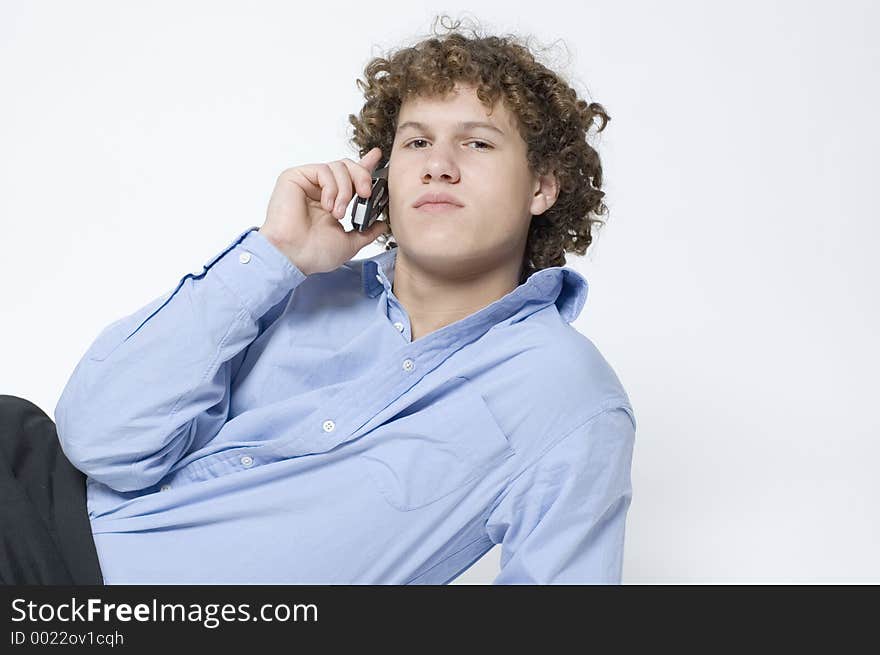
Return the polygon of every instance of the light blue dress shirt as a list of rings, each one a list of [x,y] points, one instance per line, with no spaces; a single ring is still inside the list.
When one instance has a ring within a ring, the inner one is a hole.
[[[55,407],[56,430],[66,456],[87,475],[88,512],[105,584],[448,584],[497,544],[501,544],[501,571],[493,584],[620,584],[626,517],[632,495],[630,471],[636,424],[632,406],[617,376],[592,342],[571,326],[586,301],[587,281],[572,268],[554,267],[536,272],[510,293],[469,316],[412,341],[409,316],[392,291],[397,248],[308,277],[252,226],[196,273],[183,275],[175,289],[104,329],[77,364]]]

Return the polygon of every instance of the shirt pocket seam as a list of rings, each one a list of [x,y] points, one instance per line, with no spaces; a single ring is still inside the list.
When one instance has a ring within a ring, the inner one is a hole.
[[[369,449],[360,452],[357,456],[363,464],[368,477],[378,492],[391,507],[404,512],[420,509],[433,504],[473,483],[477,478],[516,454],[508,437],[498,423],[482,395],[470,386],[466,378],[461,378],[464,382],[462,387],[454,393],[465,402],[457,409],[471,419],[474,427],[458,438],[443,443],[459,456],[462,468],[449,471],[442,479],[449,480],[447,484],[438,483],[433,492],[416,493],[411,489],[404,490],[412,496],[408,501],[384,482],[390,477],[379,472],[390,468],[389,464],[374,456]],[[409,460],[415,464],[409,470],[409,479],[418,482],[428,474],[423,461],[414,456]],[[436,416],[441,418],[447,410],[444,403],[429,406],[425,420]],[[404,440],[397,443],[403,448],[415,448],[418,444],[410,444]],[[478,444],[469,441],[468,436],[486,439]],[[395,476],[402,483],[406,483],[406,476]],[[451,430],[445,428],[447,436]],[[419,464],[423,465],[421,475]],[[404,474],[408,471],[395,471]]]

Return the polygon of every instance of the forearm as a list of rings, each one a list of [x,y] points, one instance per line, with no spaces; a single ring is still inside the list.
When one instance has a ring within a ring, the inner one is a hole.
[[[139,490],[157,482],[186,453],[195,438],[205,441],[217,433],[227,417],[234,359],[259,335],[259,318],[294,289],[306,277],[256,231],[241,235],[241,240],[213,259],[201,275],[185,275],[176,289],[105,329],[79,362],[62,393],[54,412],[60,442],[72,463],[93,478],[121,491]]]

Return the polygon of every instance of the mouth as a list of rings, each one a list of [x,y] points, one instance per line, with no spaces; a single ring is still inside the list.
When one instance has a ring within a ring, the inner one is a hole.
[[[430,203],[425,203],[416,208],[420,211],[431,212],[442,212],[461,209],[461,206],[452,203],[442,202],[428,202]]]

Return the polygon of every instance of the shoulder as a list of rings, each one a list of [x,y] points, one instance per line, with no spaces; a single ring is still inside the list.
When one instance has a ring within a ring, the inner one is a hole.
[[[555,404],[558,408],[566,407],[570,412],[580,406],[580,416],[592,414],[597,409],[619,405],[630,405],[629,397],[619,376],[611,363],[592,339],[562,320],[537,320],[529,324],[523,323],[520,329],[534,333],[529,337],[532,347],[521,353],[520,361],[529,372],[526,382],[533,390],[553,388]]]
[[[481,381],[484,396],[509,439],[511,446],[525,464],[573,433],[588,431],[590,422],[607,413],[622,409],[635,429],[635,414],[628,394],[614,368],[593,340],[561,320],[557,319],[526,321],[508,327],[510,343],[516,343],[516,352]]]
[[[573,427],[606,410],[622,407],[632,410],[632,405],[628,394],[614,367],[592,339],[563,321],[552,328],[552,338],[547,339],[542,346],[531,353],[531,364],[535,373],[531,384],[551,387],[555,390],[548,407],[553,411],[563,412],[568,418],[566,425]]]

